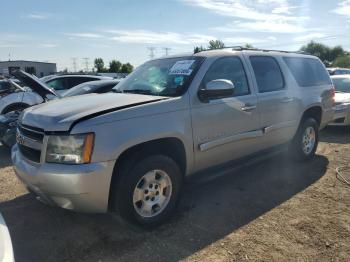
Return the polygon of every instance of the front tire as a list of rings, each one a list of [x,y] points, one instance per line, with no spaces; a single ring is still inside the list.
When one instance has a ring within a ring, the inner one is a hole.
[[[120,176],[117,187],[114,201],[117,209],[122,217],[128,221],[146,227],[154,227],[159,225],[168,219],[174,211],[179,198],[182,184],[182,175],[178,166],[174,160],[164,155],[156,155],[143,158],[132,167],[128,169],[121,170],[118,175]]]
[[[294,138],[290,149],[292,154],[296,160],[301,161],[305,161],[309,160],[313,158],[317,149],[319,138],[319,125],[317,121],[313,118],[305,118],[302,122]]]

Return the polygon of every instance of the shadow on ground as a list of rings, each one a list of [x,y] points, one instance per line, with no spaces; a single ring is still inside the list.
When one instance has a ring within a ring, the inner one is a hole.
[[[350,127],[338,126],[329,126],[327,127],[321,131],[320,140],[322,142],[332,143],[343,144],[349,144],[350,142]]]
[[[326,172],[328,161],[324,156],[318,156],[309,163],[297,164],[290,161],[288,156],[280,155],[253,165],[230,172],[215,179],[207,179],[197,178],[186,183],[183,197],[175,217],[168,223],[153,231],[146,231],[124,224],[117,216],[107,215],[84,215],[46,206],[35,200],[33,196],[28,194],[0,204],[0,208],[10,229],[17,261],[171,261],[175,261],[187,257],[229,234],[284,202],[309,186],[322,177]]]
[[[7,147],[6,147],[0,143],[0,168],[3,168],[12,165],[10,154],[10,149]]]

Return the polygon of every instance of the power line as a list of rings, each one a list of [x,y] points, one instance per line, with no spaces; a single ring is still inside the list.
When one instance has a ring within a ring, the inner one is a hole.
[[[153,59],[155,56],[155,52],[156,48],[154,47],[147,47],[147,48],[149,51],[149,55],[150,59]]]
[[[164,47],[163,49],[165,52],[165,56],[168,56],[169,55],[169,51],[172,49],[168,47]]]
[[[71,58],[74,72],[77,72],[77,58],[75,57],[73,57]]]
[[[87,57],[81,59],[85,62],[85,71],[88,72],[89,72],[89,58]]]

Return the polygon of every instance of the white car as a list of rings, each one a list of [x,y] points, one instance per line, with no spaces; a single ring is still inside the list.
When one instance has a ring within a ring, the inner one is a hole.
[[[10,86],[6,92],[0,93],[0,114],[5,114],[14,111],[20,111],[26,108],[44,102],[41,96],[34,92],[29,88],[23,88],[18,85],[12,81]],[[101,80],[110,80],[113,78],[91,75],[59,75],[43,79],[41,80],[48,86],[53,89],[56,93],[60,94],[65,92],[71,88],[85,82]],[[9,81],[7,80],[1,80],[4,81]]]
[[[13,249],[11,239],[8,229],[4,220],[0,212],[0,262],[12,262],[16,261],[14,259]]]
[[[350,75],[334,75],[336,76],[331,76],[331,78],[335,87],[335,105],[336,103],[334,119],[329,125],[344,126],[349,126],[350,124]]]

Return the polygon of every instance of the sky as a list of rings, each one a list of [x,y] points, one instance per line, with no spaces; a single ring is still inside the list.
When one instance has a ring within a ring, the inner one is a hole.
[[[155,57],[164,56],[167,48],[169,54],[192,52],[194,47],[200,45],[207,46],[210,39],[220,39],[228,46],[251,44],[255,47],[284,50],[298,50],[302,45],[314,40],[331,46],[341,45],[350,51],[350,0],[98,0],[18,0],[14,1],[1,1],[0,60],[28,60],[56,62],[59,70],[66,68],[73,70],[73,60],[77,61],[77,69],[85,69],[87,60],[90,69],[96,57],[102,57],[106,64],[113,59],[117,59],[124,63],[129,62],[137,67],[150,58],[150,48],[154,48]]]

